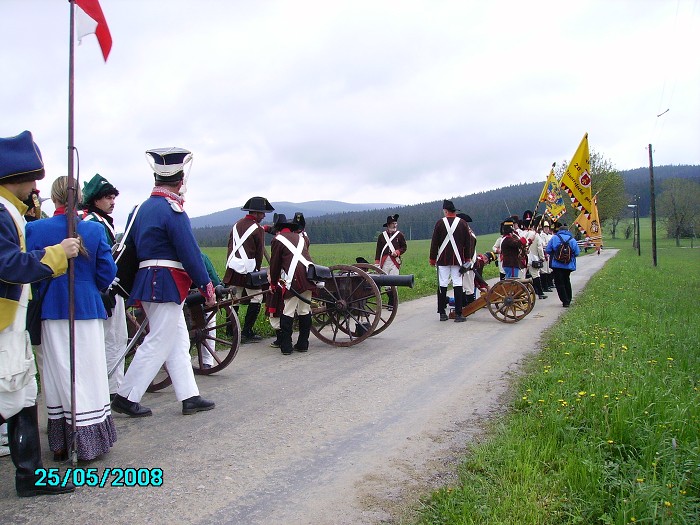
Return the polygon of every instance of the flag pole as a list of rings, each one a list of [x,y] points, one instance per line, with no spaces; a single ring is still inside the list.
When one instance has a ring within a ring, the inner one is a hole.
[[[67,237],[76,237],[76,196],[74,173],[74,59],[75,7],[74,0],[69,0],[70,6],[70,17],[69,68],[68,111],[68,173],[66,219],[67,217]],[[69,347],[71,390],[71,440],[68,452],[73,466],[77,465],[76,384],[75,339],[75,259],[68,259],[68,303],[69,325]]]
[[[539,205],[542,201],[538,199],[538,201],[534,207],[533,218],[537,215],[537,212]],[[542,195],[545,191],[546,193],[546,188],[549,182],[549,174],[548,172],[547,178],[545,182],[545,187],[541,193],[540,195]],[[551,169],[553,170],[556,166],[556,162],[553,162]]]

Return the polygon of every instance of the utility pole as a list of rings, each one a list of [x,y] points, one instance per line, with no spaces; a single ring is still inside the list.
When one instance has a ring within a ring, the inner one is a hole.
[[[656,233],[656,223],[655,200],[654,175],[653,170],[652,144],[649,144],[649,158],[650,180],[650,211],[651,223],[652,245],[652,252],[653,266],[657,267],[657,256]]]

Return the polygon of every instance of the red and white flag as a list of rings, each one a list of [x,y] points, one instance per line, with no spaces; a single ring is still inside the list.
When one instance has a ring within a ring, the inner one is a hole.
[[[98,0],[74,0],[77,9],[76,14],[76,24],[77,36],[79,43],[83,36],[91,34],[95,34],[102,51],[105,62],[106,62],[112,46],[112,38],[102,10]]]

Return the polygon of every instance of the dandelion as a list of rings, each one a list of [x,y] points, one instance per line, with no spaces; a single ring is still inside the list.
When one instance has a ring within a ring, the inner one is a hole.
[[[669,508],[673,506],[673,504],[669,501],[665,501],[664,504],[667,508]]]
[[[621,345],[621,348],[624,350],[628,350],[628,347],[625,345]]]
[[[642,483],[646,480],[643,478],[638,478],[635,480],[639,483]]]
[[[607,440],[607,443],[610,444],[614,444],[614,440]]]
[[[587,392],[585,391],[580,391],[579,393],[578,391],[578,396],[582,397],[587,395]]]
[[[667,360],[670,361],[674,361],[674,358],[672,357],[667,357]]]

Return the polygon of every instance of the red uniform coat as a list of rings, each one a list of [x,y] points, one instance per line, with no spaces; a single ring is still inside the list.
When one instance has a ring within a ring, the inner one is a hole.
[[[265,244],[264,237],[264,230],[260,227],[247,238],[243,244],[244,251],[249,258],[256,261],[255,271],[259,271],[263,260]],[[227,286],[242,286],[250,289],[255,288],[246,284],[247,282],[245,274],[241,274],[228,267],[222,280]],[[234,227],[238,233],[239,237],[243,236],[250,226],[256,222],[255,218],[250,215],[247,215],[235,223]],[[233,246],[233,231],[229,234],[227,257],[230,256]]]
[[[451,243],[449,241],[438,259],[438,251],[444,240],[447,236],[447,230],[444,222],[441,218],[435,225],[431,243],[430,254],[430,260],[431,264],[435,263],[438,266],[457,266],[461,264],[457,258]],[[451,227],[456,220],[460,222],[453,234],[462,263],[468,259],[468,248],[472,240],[467,223],[458,217],[448,215],[447,218]]]
[[[285,228],[274,238],[271,244],[271,249],[270,266],[269,270],[271,283],[276,286],[281,276],[283,269],[287,274],[288,288],[290,287],[298,293],[302,293],[308,290],[313,290],[316,288],[315,284],[308,280],[306,267],[299,261],[295,269],[290,270],[291,263],[294,255],[277,237],[283,236],[295,247],[299,244],[300,235]],[[304,241],[302,251],[302,255],[307,261],[311,261],[308,249],[308,245]],[[285,295],[286,298],[292,292],[288,292]],[[291,280],[289,276],[290,272],[292,273]]]

